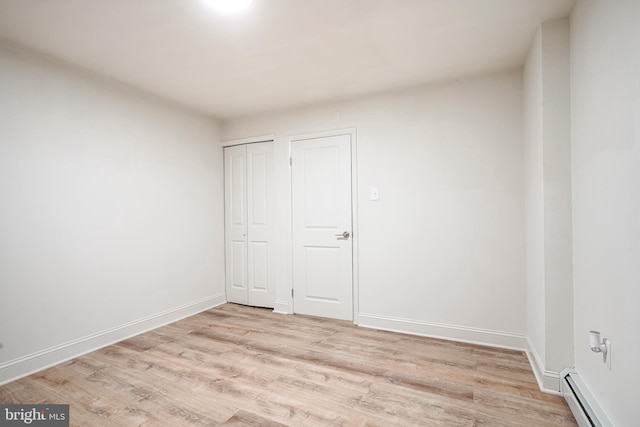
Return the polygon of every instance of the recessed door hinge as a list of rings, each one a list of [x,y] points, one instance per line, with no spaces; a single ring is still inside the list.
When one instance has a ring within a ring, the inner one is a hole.
[[[292,157],[290,157],[290,166],[292,166]]]
[[[294,296],[294,290],[292,287],[291,293],[292,299]]]

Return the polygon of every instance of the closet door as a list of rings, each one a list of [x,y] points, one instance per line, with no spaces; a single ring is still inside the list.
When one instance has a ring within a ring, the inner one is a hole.
[[[225,235],[227,300],[231,302],[266,307],[273,307],[275,299],[275,270],[274,266],[275,256],[274,236],[273,171],[273,142],[260,143],[225,147]]]
[[[254,306],[273,307],[275,299],[274,236],[273,191],[273,142],[268,142],[247,145],[247,185],[248,207],[248,304]]]
[[[241,145],[224,148],[225,170],[225,268],[227,301],[243,304],[248,304],[247,273],[248,269],[247,250],[247,193],[246,146]]]

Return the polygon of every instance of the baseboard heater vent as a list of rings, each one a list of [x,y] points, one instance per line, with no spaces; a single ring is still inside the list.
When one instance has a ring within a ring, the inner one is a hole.
[[[580,379],[576,372],[569,372],[563,377],[562,384],[562,393],[570,408],[577,422],[580,427],[609,427],[611,425],[606,417],[602,412]]]

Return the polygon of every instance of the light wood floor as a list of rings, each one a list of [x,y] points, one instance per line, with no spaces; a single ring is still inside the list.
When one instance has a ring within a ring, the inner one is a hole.
[[[69,403],[72,426],[199,426],[203,425],[320,426],[408,426],[413,425],[436,426],[532,426],[577,425],[562,397],[540,393],[523,352],[511,351],[359,328],[348,322],[299,316],[274,315],[270,310],[227,304],[111,346],[0,387],[0,403]]]

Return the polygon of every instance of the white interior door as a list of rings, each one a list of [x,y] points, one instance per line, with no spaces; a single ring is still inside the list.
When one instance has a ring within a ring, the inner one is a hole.
[[[224,148],[225,172],[225,268],[227,301],[243,304],[248,304],[247,274],[248,270],[247,247],[247,219],[246,146],[241,145]]]
[[[225,269],[227,300],[236,303],[265,307],[273,307],[275,300],[275,263],[273,187],[273,142],[266,142],[226,147],[224,151],[225,163],[225,249],[226,265]]]
[[[353,320],[352,248],[351,161],[351,135],[338,135],[292,141],[292,210],[293,232],[293,298],[294,312],[340,319]]]

